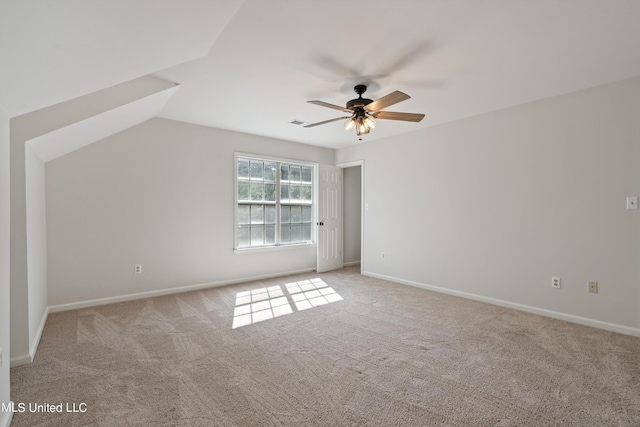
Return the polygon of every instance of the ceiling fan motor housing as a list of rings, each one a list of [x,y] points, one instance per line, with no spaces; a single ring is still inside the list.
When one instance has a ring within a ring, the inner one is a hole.
[[[366,92],[367,86],[362,84],[354,86],[354,90],[359,96],[359,98],[353,99],[347,102],[346,108],[351,109],[361,108],[373,102],[373,100],[365,98],[362,98],[362,94]]]
[[[354,109],[361,108],[373,102],[373,100],[364,98],[359,98],[348,101],[346,105],[346,108],[350,109]]]

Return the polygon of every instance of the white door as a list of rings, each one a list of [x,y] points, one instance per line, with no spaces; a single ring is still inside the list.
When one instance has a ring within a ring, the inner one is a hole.
[[[317,272],[323,272],[338,269],[343,267],[342,243],[342,169],[337,167],[324,166],[320,166],[319,193],[319,204],[317,224],[318,235],[317,256]]]

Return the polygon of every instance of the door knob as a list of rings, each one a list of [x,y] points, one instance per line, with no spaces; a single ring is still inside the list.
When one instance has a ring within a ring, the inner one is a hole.
[[[317,222],[317,225],[322,226],[324,225],[324,222]]]

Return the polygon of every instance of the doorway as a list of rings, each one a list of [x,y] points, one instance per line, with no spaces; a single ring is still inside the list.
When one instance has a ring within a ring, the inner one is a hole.
[[[353,163],[338,165],[343,168],[343,256],[344,266],[360,265],[360,271],[363,272],[363,217],[363,187],[363,161],[358,161]]]

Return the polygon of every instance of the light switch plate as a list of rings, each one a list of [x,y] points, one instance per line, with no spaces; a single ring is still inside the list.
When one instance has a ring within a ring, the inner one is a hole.
[[[627,197],[626,202],[626,209],[629,210],[635,210],[639,209],[638,205],[639,201],[639,197],[638,196],[634,196],[632,197]]]

